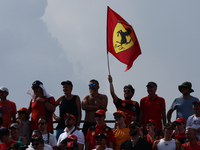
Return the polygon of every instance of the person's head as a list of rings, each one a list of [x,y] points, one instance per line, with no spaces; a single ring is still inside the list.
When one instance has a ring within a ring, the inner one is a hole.
[[[132,121],[129,125],[129,132],[130,136],[135,137],[133,136],[138,136],[138,130],[140,127],[139,123],[134,121]]]
[[[18,141],[15,143],[14,142],[13,148],[12,146],[13,150],[26,150],[27,146],[22,143],[24,142]]]
[[[197,131],[196,128],[192,127],[190,127],[190,126],[186,128],[185,134],[186,138],[188,141],[188,142],[195,141],[196,141],[196,135]]]
[[[148,82],[147,86],[146,84],[148,94],[151,95],[155,95],[156,93],[157,88],[157,84],[156,83],[151,81],[152,82]]]
[[[6,100],[7,97],[9,93],[9,91],[6,87],[2,86],[1,88],[0,86],[0,99],[2,100]]]
[[[96,137],[95,135],[96,145],[99,145],[103,147],[106,147],[106,140],[107,138],[105,134],[101,133],[99,133]]]
[[[73,90],[73,85],[71,81],[68,80],[66,81],[61,82],[61,84],[63,87],[63,91],[65,95],[67,94],[71,94],[72,88]]]
[[[126,116],[123,111],[118,111],[114,113],[113,114],[115,121],[116,124],[121,124],[125,123],[126,120]]]
[[[68,135],[68,137],[66,139],[67,142],[77,142],[77,140],[78,140],[76,135],[72,134]]]
[[[37,80],[33,82],[32,85],[32,89],[34,92],[36,96],[43,96],[43,88],[42,90],[41,85],[43,85],[43,83],[41,81]]]
[[[192,103],[193,105],[193,110],[195,114],[200,114],[200,101],[196,101]]]
[[[192,89],[192,84],[189,82],[187,81],[178,86],[179,91],[184,95],[185,95],[185,96],[190,94],[190,93],[195,91]]]
[[[43,132],[44,131],[46,131],[48,124],[48,119],[45,117],[40,117],[38,120],[38,125],[39,129]]]
[[[16,123],[12,123],[9,128],[9,130],[11,134],[12,137],[18,137],[20,132],[20,128],[18,124]]]
[[[135,89],[131,86],[133,85],[128,84],[130,85],[125,85],[123,89],[124,89],[124,95],[125,101],[127,99],[131,99],[133,96],[135,92]]]
[[[155,132],[156,130],[156,122],[152,119],[150,119],[145,122],[147,131],[150,132]]]
[[[105,113],[105,111],[101,109],[97,110],[94,114],[95,120],[98,125],[99,125],[103,124],[106,116]]]
[[[97,92],[98,92],[99,86],[99,82],[97,80],[93,79],[89,81],[89,86],[88,84],[90,93]]]
[[[175,129],[175,125],[172,123],[166,123],[164,126],[164,137],[168,137],[167,138],[171,137],[174,129]]]
[[[77,143],[75,142],[68,142],[66,148],[68,150],[78,150],[79,148]]]
[[[3,142],[1,143],[5,142],[8,142],[10,139],[9,134],[10,134],[8,129],[7,128],[4,128],[0,129],[0,140]]]
[[[179,132],[184,131],[185,125],[186,125],[186,121],[182,118],[177,118],[173,123],[175,124],[178,131]]]
[[[33,131],[31,137],[31,138],[35,138],[38,137],[42,138],[42,134],[40,130],[38,129],[34,130]]]
[[[35,150],[43,150],[44,146],[44,142],[43,138],[39,137],[34,137],[36,138],[31,138],[31,142],[34,149]]]
[[[76,119],[74,115],[67,113],[64,115],[65,123],[66,127],[69,128],[73,127],[75,125],[76,121]]]
[[[4,120],[1,113],[0,114],[0,127],[3,123],[3,119]]]
[[[27,108],[23,107],[21,108],[17,111],[18,113],[18,117],[19,119],[24,121],[29,120],[30,116]]]

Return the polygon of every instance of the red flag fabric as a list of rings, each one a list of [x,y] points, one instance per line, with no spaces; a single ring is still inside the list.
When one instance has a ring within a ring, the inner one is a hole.
[[[119,15],[111,9],[108,6],[107,15],[107,51],[108,51],[120,61],[125,64],[127,65],[127,67],[125,71],[129,70],[131,68],[134,61],[141,53],[141,49],[140,48],[139,43],[136,36],[134,31],[131,25],[127,22]]]

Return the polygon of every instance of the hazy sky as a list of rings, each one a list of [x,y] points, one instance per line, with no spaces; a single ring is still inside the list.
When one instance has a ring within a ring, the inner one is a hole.
[[[10,91],[8,98],[16,103],[18,109],[22,107],[28,107],[31,97],[26,93],[31,86],[32,82],[38,79],[42,81],[48,93],[53,94],[56,99],[63,94],[62,90],[61,81],[67,80],[71,80],[74,85],[73,94],[78,94],[82,100],[85,95],[89,94],[88,87],[89,80],[96,79],[100,82],[100,88],[99,92],[107,95],[109,100],[108,108],[108,112],[112,113],[116,110],[109,92],[106,46],[106,29],[107,7],[108,6],[122,16],[128,23],[132,25],[139,41],[142,53],[135,61],[132,68],[125,73],[126,65],[120,62],[109,53],[111,73],[116,94],[123,99],[123,85],[132,84],[136,91],[133,99],[139,102],[142,97],[147,96],[146,87],[147,82],[152,81],[156,82],[158,86],[157,94],[166,99],[166,109],[168,110],[173,100],[182,94],[178,91],[178,86],[186,81],[192,82],[194,91],[193,96],[200,98],[199,62],[200,50],[199,40],[200,30],[199,10],[200,1],[174,0],[163,1],[109,0],[94,1],[90,0],[82,1],[58,0],[16,0],[0,0],[0,57],[1,71],[0,86],[6,86]],[[114,119],[109,115],[107,119]],[[55,113],[58,114],[58,108]],[[172,114],[174,119],[175,113]]]

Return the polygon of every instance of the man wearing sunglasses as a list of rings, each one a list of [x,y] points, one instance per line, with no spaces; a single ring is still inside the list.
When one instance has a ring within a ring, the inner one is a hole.
[[[182,144],[186,142],[185,129],[186,123],[184,119],[182,118],[178,118],[173,122],[176,126],[177,132],[175,132],[172,134],[172,138],[173,138],[177,141],[178,141]]]
[[[34,149],[35,150],[44,150],[44,140],[40,137],[36,137],[31,139],[32,145]]]
[[[61,142],[62,141],[66,139],[70,134],[72,134],[76,135],[77,139],[78,139],[77,142],[79,146],[79,150],[83,150],[84,145],[85,141],[85,139],[83,133],[81,131],[77,130],[75,126],[76,120],[75,116],[67,113],[67,114],[64,115],[65,120],[65,124],[66,128],[64,129],[64,133],[61,134],[58,139],[57,146],[59,146]]]
[[[118,97],[115,93],[113,84],[113,80],[111,75],[108,75],[108,80],[110,84],[110,92],[113,99],[113,102],[117,109],[118,110],[120,110],[124,112],[126,116],[126,125],[129,125],[131,121],[138,121],[140,112],[139,105],[137,101],[134,101],[130,99],[133,97],[135,90],[130,84],[125,86],[124,87],[124,99],[126,100],[123,100],[119,98]]]
[[[152,145],[147,141],[140,137],[139,136],[139,130],[140,126],[138,122],[132,121],[129,125],[129,130],[130,138],[122,143],[120,146],[119,150],[132,150],[130,149],[139,150],[152,150]]]
[[[100,133],[95,137],[96,143],[95,149],[92,150],[114,150],[111,148],[106,147],[106,140],[107,138],[105,134],[101,133]]]
[[[4,120],[2,125],[3,127],[8,128],[10,124],[15,122],[16,120],[16,116],[17,112],[16,105],[15,103],[7,99],[7,97],[9,94],[9,90],[5,87],[0,87],[0,107],[1,105],[0,113],[1,113]]]
[[[105,111],[101,109],[99,110],[98,110],[93,114],[95,118],[96,122],[96,125],[89,128],[87,133],[86,138],[85,150],[91,150],[95,148],[95,137],[100,133],[106,134],[107,138],[106,143],[107,147],[112,148],[113,148],[114,139],[114,135],[112,129],[106,125],[106,123],[104,121],[106,116],[105,115]]]
[[[89,85],[89,90],[90,94],[85,96],[83,99],[82,104],[82,109],[85,110],[85,116],[84,123],[82,131],[84,134],[86,136],[88,128],[92,127],[90,126],[95,126],[96,124],[94,116],[94,114],[98,109],[102,109],[106,111],[107,109],[107,107],[108,99],[106,95],[101,94],[98,92],[99,88],[99,83],[98,81],[93,79],[94,80],[90,80]]]

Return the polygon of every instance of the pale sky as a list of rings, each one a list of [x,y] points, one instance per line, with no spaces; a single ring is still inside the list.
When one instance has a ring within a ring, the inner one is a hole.
[[[63,94],[62,89],[61,82],[65,80],[71,80],[74,85],[73,94],[79,95],[82,100],[85,95],[89,94],[88,87],[89,80],[96,79],[100,82],[100,88],[99,92],[108,96],[109,103],[108,106],[108,115],[107,119],[113,119],[111,114],[116,110],[109,92],[109,86],[107,78],[108,74],[106,47],[106,31],[107,5],[124,18],[128,23],[132,25],[140,44],[142,54],[138,57],[129,71],[125,72],[126,66],[120,62],[110,54],[109,55],[111,73],[116,94],[123,99],[123,85],[131,84],[135,89],[135,93],[133,100],[140,102],[141,98],[147,96],[146,85],[149,81],[155,81],[158,85],[157,94],[165,99],[166,103],[166,111],[170,108],[171,104],[175,98],[181,96],[177,86],[188,80],[192,83],[194,91],[193,96],[200,98],[200,80],[197,78],[200,76],[199,65],[200,48],[199,41],[200,29],[199,10],[200,1],[174,0],[163,1],[109,0],[94,1],[90,0],[82,1],[58,0],[16,0],[0,0],[0,44],[1,51],[0,57],[1,71],[0,86],[6,86],[10,92],[8,99],[15,102],[18,109],[22,107],[28,107],[31,97],[26,93],[31,86],[32,82],[36,80],[41,80],[48,93],[52,94],[56,99]],[[55,112],[58,116],[58,107]],[[82,120],[85,118],[83,112]],[[175,118],[175,111],[172,116]]]

